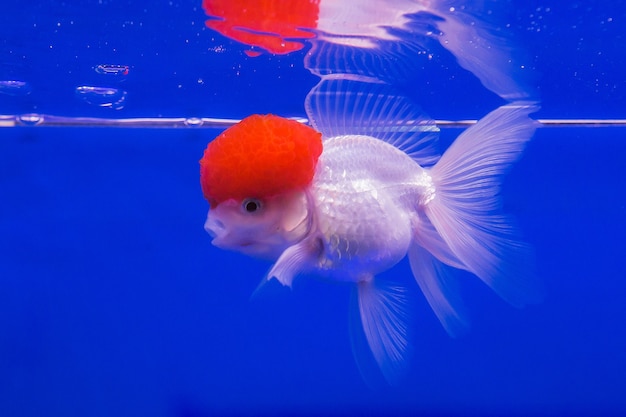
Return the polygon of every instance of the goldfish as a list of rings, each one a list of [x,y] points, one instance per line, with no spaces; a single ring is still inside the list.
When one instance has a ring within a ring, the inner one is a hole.
[[[210,205],[205,227],[216,247],[275,261],[263,281],[275,280],[290,288],[296,275],[313,274],[354,285],[357,296],[356,310],[371,355],[387,380],[393,381],[405,364],[410,347],[406,299],[402,287],[379,281],[377,276],[407,257],[415,280],[444,328],[453,336],[466,322],[442,268],[446,266],[471,272],[511,304],[518,306],[534,300],[535,290],[528,275],[529,248],[520,238],[510,219],[501,212],[499,195],[503,174],[518,159],[538,124],[529,115],[537,110],[537,103],[515,102],[501,106],[461,133],[442,155],[437,148],[438,128],[413,102],[383,83],[327,78],[322,80],[307,96],[306,106],[311,126],[271,114],[250,116],[224,131],[208,144],[200,163],[201,188]]]

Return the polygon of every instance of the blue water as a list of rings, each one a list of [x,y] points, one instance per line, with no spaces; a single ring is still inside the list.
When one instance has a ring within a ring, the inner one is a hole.
[[[457,339],[449,338],[422,297],[416,302],[418,344],[407,378],[396,386],[370,391],[353,360],[348,333],[349,287],[315,280],[298,280],[292,291],[275,285],[255,300],[249,298],[270,264],[214,248],[202,227],[208,208],[199,187],[198,162],[208,141],[221,130],[36,127],[0,128],[0,416],[146,416],[199,417],[215,415],[391,413],[413,415],[620,415],[626,413],[626,265],[624,261],[626,228],[626,128],[541,128],[509,175],[503,191],[505,208],[514,214],[537,255],[536,273],[545,281],[547,295],[543,303],[516,310],[471,276],[463,278],[461,290],[471,318],[471,332]],[[304,116],[303,99],[317,79],[301,66],[305,50],[282,56],[247,57],[245,47],[203,27],[205,16],[198,1],[146,5],[129,1],[81,2],[81,6],[44,0],[4,5],[0,21],[0,79],[28,81],[30,91],[0,95],[0,115],[31,113],[106,118],[147,117],[243,117],[251,113],[272,112],[288,116]],[[623,1],[607,1],[602,7],[581,2],[552,3],[511,1],[515,25],[538,73],[542,107],[539,118],[624,118],[626,109],[626,58],[623,53],[626,7]],[[434,68],[425,68],[419,90],[420,105],[435,119],[479,118],[502,102],[464,70],[449,66],[454,60],[443,55]],[[128,92],[122,109],[87,104],[74,89],[88,84],[120,89]],[[100,74],[93,68],[106,64],[129,65],[127,76]],[[381,277],[411,276],[405,261]],[[461,129],[442,129],[443,143],[450,143]]]

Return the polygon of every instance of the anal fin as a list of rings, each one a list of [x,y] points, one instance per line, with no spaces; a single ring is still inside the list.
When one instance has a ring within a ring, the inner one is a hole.
[[[444,328],[450,336],[455,337],[460,335],[466,331],[469,325],[455,282],[443,263],[438,260],[428,251],[417,244],[413,244],[409,250],[408,255],[412,272],[420,288],[432,309]]]
[[[351,327],[351,333],[353,352],[362,375],[368,383],[372,382],[371,358],[373,358],[377,366],[388,383],[396,383],[406,369],[406,364],[410,350],[410,337],[411,327],[408,305],[408,297],[405,288],[384,283],[376,282],[371,278],[357,283],[351,314],[354,323]],[[358,342],[364,334],[369,349],[365,350]]]

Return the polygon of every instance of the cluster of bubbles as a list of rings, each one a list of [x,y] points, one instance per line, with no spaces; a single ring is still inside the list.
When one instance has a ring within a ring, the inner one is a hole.
[[[121,110],[125,105],[127,96],[127,92],[120,88],[89,85],[76,86],[75,93],[78,99],[88,104],[100,107],[110,108],[116,110]],[[129,73],[129,65],[101,64],[94,67],[95,72],[99,74],[107,80],[109,84],[124,81]]]
[[[127,92],[120,88],[116,87],[92,85],[83,85],[75,87],[75,94],[78,100],[90,105],[118,110],[122,109],[125,104],[127,96]],[[106,80],[108,85],[115,85],[125,80],[129,73],[130,68],[128,65],[106,64],[101,64],[94,67],[94,71],[102,76]],[[33,89],[30,83],[20,80],[0,80],[0,94],[15,96],[25,96],[31,93]]]

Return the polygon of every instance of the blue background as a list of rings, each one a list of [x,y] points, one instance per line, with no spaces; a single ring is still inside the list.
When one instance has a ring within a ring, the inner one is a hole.
[[[418,342],[412,368],[403,384],[372,392],[362,380],[352,357],[348,335],[349,287],[310,280],[298,280],[292,291],[277,286],[251,301],[250,296],[269,264],[213,248],[202,227],[207,208],[198,185],[198,162],[205,145],[220,131],[209,129],[0,128],[0,416],[202,416],[232,414],[340,414],[357,411],[373,414],[400,413],[550,415],[626,414],[626,242],[626,128],[541,128],[504,184],[505,207],[517,217],[537,256],[537,271],[548,287],[545,302],[518,310],[507,305],[474,278],[463,279],[462,291],[472,320],[472,331],[459,339],[450,339],[421,297],[416,304]],[[28,95],[0,95],[0,114],[39,113],[95,117],[180,116],[238,117],[261,112],[303,116],[303,98],[317,80],[302,67],[303,52],[282,56],[246,57],[243,47],[202,27],[205,17],[199,2],[151,3],[105,0],[78,3],[47,1],[5,4],[0,19],[0,79],[29,81],[33,91]],[[622,1],[544,3],[510,2],[515,30],[541,76],[542,118],[622,118],[626,113],[625,5]],[[420,103],[435,119],[477,118],[501,103],[443,53],[427,72],[429,82],[419,87]],[[129,93],[123,110],[93,107],[75,97],[75,87],[92,84],[120,87]],[[103,62],[130,66],[128,77],[108,79],[92,69]],[[405,261],[383,276],[411,276]],[[461,130],[443,130],[443,140],[450,142]]]

